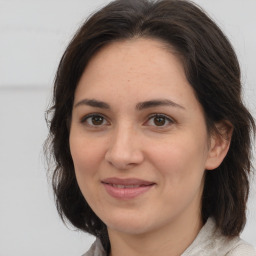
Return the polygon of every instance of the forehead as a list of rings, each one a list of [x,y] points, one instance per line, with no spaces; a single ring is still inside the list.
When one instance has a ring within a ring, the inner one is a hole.
[[[143,74],[147,74],[149,78],[151,73],[153,75],[163,73],[166,69],[168,72],[179,73],[185,76],[183,66],[176,53],[174,56],[174,49],[172,52],[172,47],[161,41],[160,40],[144,38],[135,38],[135,39],[119,41],[111,43],[101,49],[93,56],[85,70],[85,73],[96,71],[98,75],[104,75],[105,79],[109,71],[109,75],[122,75],[124,71],[125,73],[124,79],[130,74],[138,74],[144,78]],[[172,66],[172,68],[168,70],[168,66]],[[161,67],[162,72],[158,72]],[[162,69],[164,65],[166,68]]]
[[[168,96],[170,100],[175,99],[175,101],[188,100],[190,96],[196,101],[193,90],[187,80],[182,63],[177,55],[173,53],[163,42],[156,40],[139,38],[130,40],[114,42],[104,47],[92,57],[85,69],[79,82],[75,95],[76,101],[89,97],[104,101],[111,101],[118,98],[119,103],[123,102],[136,100],[138,102],[154,99],[161,98]]]

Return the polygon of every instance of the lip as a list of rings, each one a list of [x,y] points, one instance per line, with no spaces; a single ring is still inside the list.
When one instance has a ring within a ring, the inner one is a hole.
[[[117,199],[121,199],[125,200],[132,199],[136,198],[150,190],[155,184],[154,182],[133,178],[126,179],[114,178],[108,178],[101,181],[106,190],[109,195]]]

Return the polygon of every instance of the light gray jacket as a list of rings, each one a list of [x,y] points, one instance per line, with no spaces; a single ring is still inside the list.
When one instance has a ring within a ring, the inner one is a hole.
[[[219,230],[216,229],[215,221],[211,218],[209,218],[205,225],[202,228],[196,238],[193,242],[185,251],[181,256],[256,256],[256,252],[253,247],[238,237],[232,238],[234,239],[229,239],[222,235]],[[106,252],[105,252],[99,239],[97,239],[93,244],[88,252],[82,256],[107,256]]]

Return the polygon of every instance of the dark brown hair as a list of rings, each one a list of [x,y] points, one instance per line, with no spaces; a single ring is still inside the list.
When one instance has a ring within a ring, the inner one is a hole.
[[[76,180],[73,163],[69,146],[69,124],[71,117],[75,90],[79,80],[87,64],[99,49],[117,40],[128,40],[136,37],[157,39],[168,45],[180,55],[183,63],[187,78],[204,110],[207,127],[211,131],[216,130],[215,123],[225,119],[233,125],[233,134],[229,151],[221,165],[215,171],[206,171],[205,178],[205,184],[202,199],[202,217],[204,222],[210,216],[214,217],[217,225],[225,236],[233,237],[239,234],[245,225],[246,217],[246,205],[249,189],[249,175],[251,171],[251,131],[255,132],[255,124],[252,116],[244,106],[241,97],[241,87],[239,63],[232,47],[228,40],[215,23],[197,6],[189,1],[179,0],[164,0],[160,1],[140,0],[117,0],[98,11],[87,20],[76,33],[66,50],[60,62],[57,72],[54,86],[53,103],[48,112],[52,115],[48,117],[50,131],[46,146],[48,152],[54,159],[55,166],[53,171],[52,182],[58,211],[63,220],[68,220],[76,227],[100,238],[106,248],[108,248],[108,243],[106,226],[96,215],[89,206],[81,193]]]

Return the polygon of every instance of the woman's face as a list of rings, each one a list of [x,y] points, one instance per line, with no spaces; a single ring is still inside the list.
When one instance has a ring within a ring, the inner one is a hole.
[[[200,219],[201,198],[204,181],[204,171],[208,168],[209,160],[209,139],[202,108],[195,96],[192,88],[187,80],[181,63],[175,55],[165,49],[163,44],[159,41],[147,39],[135,39],[129,41],[115,42],[105,47],[92,58],[82,76],[76,90],[71,124],[70,139],[70,147],[78,183],[83,195],[93,210],[107,226],[109,230],[132,234],[142,234],[163,228],[170,227],[185,220],[189,223],[193,223],[195,219]]]

